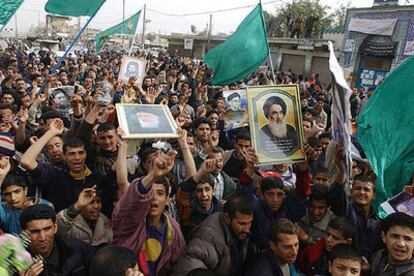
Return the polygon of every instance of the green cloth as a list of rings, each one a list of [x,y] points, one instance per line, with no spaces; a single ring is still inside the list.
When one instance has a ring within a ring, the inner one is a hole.
[[[110,36],[116,34],[126,34],[133,35],[135,34],[139,19],[141,11],[138,11],[138,12],[129,18],[120,23],[101,32],[97,35],[95,40],[96,46],[96,52],[99,52],[102,48],[109,40]]]
[[[364,151],[372,167],[378,178],[376,184],[376,199],[374,205],[375,208],[384,201],[402,191],[404,186],[409,183],[414,170],[414,120],[411,111],[414,111],[414,95],[413,91],[414,83],[414,57],[407,60],[391,73],[376,90],[369,100],[366,107],[358,119],[358,140]],[[384,218],[384,214],[380,209],[379,216]]]
[[[226,41],[214,48],[204,55],[204,59],[207,64],[213,71],[213,76],[212,83],[215,85],[231,84],[244,78],[256,70],[269,55],[269,48],[261,4],[258,4],[253,11],[248,14],[238,27],[234,34],[228,37]]]
[[[0,0],[0,24],[1,26],[5,26],[21,5],[22,4],[24,0]]]
[[[53,14],[57,14],[67,16],[72,16],[76,17],[81,16],[94,16],[106,0],[48,0],[45,7],[46,12]]]

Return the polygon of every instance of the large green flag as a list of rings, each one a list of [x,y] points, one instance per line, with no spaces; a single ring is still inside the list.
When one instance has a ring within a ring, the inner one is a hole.
[[[106,0],[49,0],[46,4],[45,9],[48,13],[61,15],[78,17],[79,16],[94,16]]]
[[[260,2],[255,8],[241,23],[235,32],[224,42],[211,50],[205,54],[204,59],[207,64],[213,71],[213,76],[212,83],[215,85],[221,85],[233,83],[247,76],[258,68],[269,55],[269,49],[263,14]]]
[[[102,48],[109,40],[111,35],[118,34],[128,34],[133,35],[135,34],[139,19],[141,11],[138,11],[137,13],[133,15],[129,18],[116,25],[105,30],[101,32],[97,35],[95,40],[96,44],[96,52],[99,52]]]
[[[377,174],[376,191],[376,198],[375,207],[387,199],[402,191],[404,186],[408,184],[411,177],[414,171],[414,121],[413,117],[414,107],[414,95],[413,91],[414,83],[414,58],[410,58],[393,71],[389,75],[376,90],[369,100],[368,104],[358,119],[358,140],[367,156],[373,170]],[[384,216],[381,212],[379,216]]]
[[[1,28],[7,24],[10,19],[15,13],[24,1],[25,0],[0,0],[0,28]]]

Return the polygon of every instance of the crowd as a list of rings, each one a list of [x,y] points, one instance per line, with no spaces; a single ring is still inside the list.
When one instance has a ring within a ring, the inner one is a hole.
[[[51,71],[58,61],[48,52],[26,53],[12,46],[0,52],[0,80],[1,84],[0,113],[0,180],[2,200],[0,206],[0,227],[3,233],[26,233],[31,241],[28,249],[34,260],[32,265],[19,275],[239,275],[396,275],[403,276],[414,275],[414,218],[403,213],[395,213],[381,221],[372,206],[375,195],[375,176],[361,151],[352,161],[352,171],[346,171],[343,145],[333,145],[331,131],[331,92],[315,73],[305,76],[290,72],[276,72],[274,81],[271,72],[257,71],[245,79],[224,87],[212,86],[212,71],[201,61],[163,52],[156,56],[138,52],[132,54],[148,60],[147,71],[142,83],[137,86],[133,77],[126,84],[117,81],[124,52],[79,53],[69,54],[54,75]],[[272,84],[298,84],[300,89],[306,161],[255,168],[258,157],[252,145],[248,126],[226,132],[223,114],[226,110],[222,91],[242,89],[249,85],[267,85]],[[160,104],[168,106],[178,126],[179,139],[144,139],[138,151],[131,154],[123,130],[119,128],[115,107],[116,103]],[[351,111],[354,121],[374,91],[352,89]],[[50,93],[51,89],[68,85],[75,86],[75,92],[68,100],[69,106],[63,109],[59,97]],[[328,151],[334,151],[332,164],[328,164]],[[413,187],[407,182],[407,192],[412,193]],[[354,146],[359,149],[357,138],[353,137]]]

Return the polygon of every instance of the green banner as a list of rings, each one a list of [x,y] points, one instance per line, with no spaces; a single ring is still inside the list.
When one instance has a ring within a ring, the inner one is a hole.
[[[0,0],[0,26],[1,28],[7,24],[12,16],[13,16],[18,9],[24,1],[25,0]]]
[[[119,34],[126,34],[133,35],[135,34],[139,19],[141,11],[138,11],[138,12],[127,19],[118,24],[107,29],[101,32],[97,35],[95,40],[96,46],[96,52],[99,52],[102,48],[109,40],[112,35]]]
[[[226,41],[209,51],[204,57],[207,64],[213,71],[213,76],[212,83],[215,85],[221,85],[233,83],[249,75],[257,69],[269,55],[269,49],[263,14],[261,4],[258,4],[254,10],[248,14],[238,27],[235,33],[228,37]]]
[[[94,16],[106,0],[48,0],[45,7],[46,12],[53,14],[57,14],[67,16],[72,16],[76,17],[81,16]]]

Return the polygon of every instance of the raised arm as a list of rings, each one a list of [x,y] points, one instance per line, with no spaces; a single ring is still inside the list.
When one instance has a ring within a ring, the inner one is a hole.
[[[127,162],[127,150],[128,144],[127,140],[126,140],[121,137],[124,136],[124,132],[120,129],[118,129],[119,142],[118,143],[118,154],[116,162],[114,165],[116,169],[116,174],[117,182],[119,189],[120,197],[121,197],[127,192],[129,185],[128,177]]]
[[[179,136],[178,141],[183,157],[185,169],[186,169],[187,175],[186,179],[188,179],[196,174],[197,171],[194,159],[187,143],[187,131],[183,129],[179,128],[178,131]]]
[[[64,126],[62,121],[56,120],[51,124],[49,129],[42,137],[37,140],[37,142],[30,146],[24,154],[21,160],[21,164],[26,170],[31,171],[35,169],[38,165],[36,159],[42,150],[49,140],[58,135],[62,134],[64,130]]]

